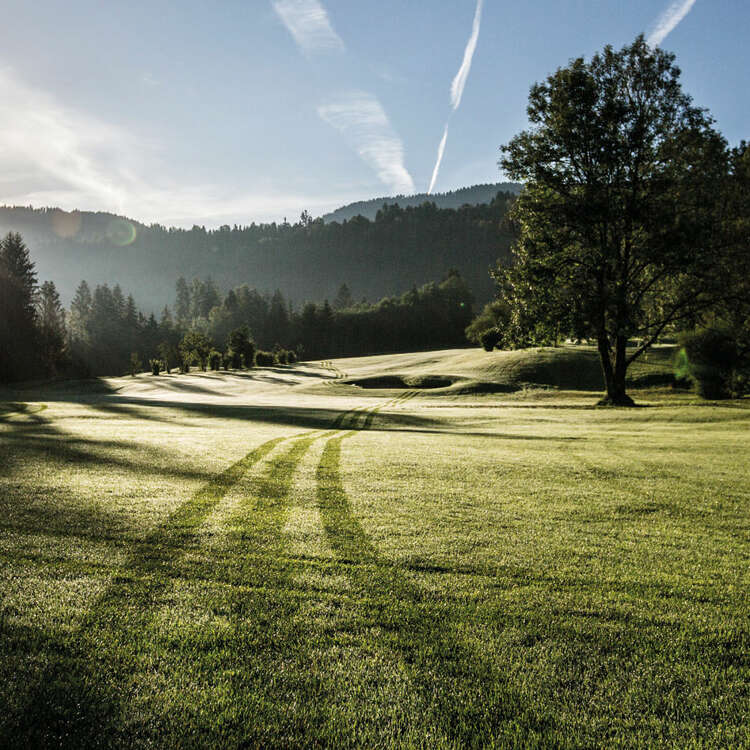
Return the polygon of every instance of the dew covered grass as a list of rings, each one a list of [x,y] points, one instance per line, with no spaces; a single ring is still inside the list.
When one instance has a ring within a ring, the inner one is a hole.
[[[0,742],[5,747],[500,747],[749,747],[750,735],[750,402],[709,404],[664,388],[638,392],[639,409],[595,409],[593,392],[527,388],[511,394],[465,394],[366,389],[335,383],[348,374],[439,372],[441,358],[453,358],[443,371],[455,375],[466,352],[384,358],[237,374],[123,378],[85,386],[8,394],[0,413]]]

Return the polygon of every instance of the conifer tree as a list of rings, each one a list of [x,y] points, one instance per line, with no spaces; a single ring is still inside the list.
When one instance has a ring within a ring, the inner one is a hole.
[[[177,281],[176,286],[176,296],[175,313],[178,324],[186,325],[190,319],[191,297],[187,283],[184,277],[180,277]]]
[[[21,235],[17,233],[9,233],[0,243],[0,379],[5,381],[27,377],[31,374],[36,360],[37,324],[36,316],[37,278],[34,264]]]
[[[48,376],[55,376],[67,358],[65,319],[65,312],[60,301],[60,298],[54,283],[50,281],[45,281],[40,290],[38,308],[39,334],[41,360]]]

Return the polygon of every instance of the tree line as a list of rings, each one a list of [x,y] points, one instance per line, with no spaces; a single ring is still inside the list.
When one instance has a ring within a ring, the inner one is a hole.
[[[20,231],[33,250],[37,264],[47,278],[54,278],[62,296],[70,300],[80,280],[82,267],[93,289],[97,283],[118,281],[124,289],[130,290],[140,308],[158,310],[171,302],[175,280],[183,274],[187,279],[212,277],[223,290],[244,282],[268,290],[279,288],[298,305],[305,300],[333,299],[340,283],[346,281],[356,299],[378,300],[386,295],[440,278],[449,267],[458,269],[477,299],[483,302],[491,298],[494,288],[487,272],[499,257],[508,256],[511,237],[502,225],[512,195],[502,191],[484,204],[442,209],[430,200],[418,206],[389,205],[380,209],[372,220],[359,216],[340,222],[326,223],[303,212],[298,221],[226,226],[211,230],[198,225],[188,229],[145,226],[110,214],[37,209],[0,207],[0,230]]]
[[[488,204],[496,197],[499,192],[517,194],[522,186],[517,183],[494,183],[490,184],[481,184],[440,193],[423,193],[407,196],[382,197],[355,202],[341,207],[327,214],[322,217],[325,222],[342,222],[360,215],[371,220],[375,220],[378,212],[385,205],[397,205],[403,208],[420,206],[425,203],[431,203],[442,209],[458,209],[465,205],[475,205]]]
[[[68,311],[63,310],[53,282],[38,285],[35,266],[21,235],[13,233],[0,242],[0,316],[0,381],[9,382],[37,377],[119,375],[148,368],[155,372],[172,369],[246,367],[340,356],[457,346],[466,344],[464,330],[472,317],[472,293],[456,269],[449,271],[440,282],[432,282],[398,296],[384,298],[376,303],[356,302],[348,286],[342,283],[332,304],[309,302],[296,310],[279,289],[271,295],[242,284],[223,294],[213,279],[177,280],[173,307],[165,306],[159,317],[139,311],[132,294],[125,294],[119,285],[98,284],[92,289],[85,280],[79,283]]]
[[[0,382],[8,382],[35,376],[53,376],[66,366],[66,317],[55,284],[51,281],[46,281],[39,287],[35,267],[21,235],[17,233],[10,233],[0,241]]]

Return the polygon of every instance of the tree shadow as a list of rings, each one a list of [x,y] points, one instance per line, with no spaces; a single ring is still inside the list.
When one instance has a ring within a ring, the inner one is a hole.
[[[530,716],[530,709],[511,687],[508,678],[471,649],[462,644],[451,602],[438,602],[407,578],[402,567],[383,559],[354,514],[340,476],[341,443],[357,433],[350,431],[327,441],[317,472],[317,503],[327,541],[359,594],[352,617],[375,626],[387,634],[385,641],[407,668],[433,729],[433,736],[442,738],[450,746],[478,746],[477,728],[482,727],[486,737],[497,736],[502,725],[523,713],[540,727],[553,721],[551,716]],[[488,693],[488,684],[495,689]]]
[[[100,747],[127,746],[131,738],[127,722],[123,721],[123,707],[129,698],[142,655],[143,639],[160,595],[172,582],[174,565],[196,541],[196,530],[243,475],[285,438],[276,438],[259,446],[202,487],[135,547],[87,612],[80,625],[70,636],[64,637],[51,650],[51,665],[25,686],[25,695],[17,700],[18,711],[0,716],[0,735],[4,747]],[[24,649],[23,634],[6,633],[14,636],[16,648]]]

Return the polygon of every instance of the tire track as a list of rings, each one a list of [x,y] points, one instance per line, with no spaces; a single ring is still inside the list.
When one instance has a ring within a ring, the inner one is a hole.
[[[329,438],[323,453],[360,429],[371,426],[375,411],[408,398],[405,393],[375,408],[360,406],[338,415],[328,430],[277,438],[263,443],[208,482],[136,545],[86,612],[77,628],[67,636],[44,634],[32,650],[53,654],[52,662],[39,674],[35,675],[12,711],[0,719],[0,747],[127,745],[133,737],[151,733],[147,726],[127,727],[121,722],[125,707],[139,692],[138,676],[154,648],[149,646],[150,628],[163,594],[177,578],[189,581],[202,578],[210,581],[240,584],[231,596],[259,600],[272,628],[257,637],[266,661],[275,659],[279,649],[272,639],[282,635],[292,643],[301,643],[305,636],[297,614],[300,602],[292,581],[294,570],[305,563],[285,558],[283,530],[289,509],[289,497],[297,467],[315,440]],[[198,528],[247,472],[288,439],[294,442],[271,460],[252,492],[242,500],[237,518],[236,556],[227,555],[225,567],[207,559],[204,567],[186,559],[186,552],[195,546]],[[273,699],[274,691],[261,680],[251,687]],[[337,534],[325,528],[326,539],[346,537],[347,530]],[[350,431],[338,437],[328,437],[345,425]],[[239,681],[237,692],[247,692],[247,682]],[[244,612],[241,602],[237,611]]]
[[[57,658],[27,689],[26,695],[16,703],[20,709],[16,715],[5,715],[0,721],[0,743],[3,747],[96,746],[113,742],[120,705],[128,696],[130,679],[141,657],[142,635],[153,615],[155,602],[170,584],[177,564],[194,540],[196,530],[246,472],[289,437],[279,437],[263,443],[203,486],[135,547],[106,588],[97,598],[73,633],[59,641],[47,634],[37,646],[56,654]],[[273,464],[264,487],[266,492],[285,487],[278,473],[287,473],[288,464]],[[298,448],[296,443],[289,453]]]
[[[326,385],[332,385],[336,383],[336,381],[340,380],[346,377],[346,373],[342,371],[334,365],[331,360],[320,361],[320,366],[328,371],[334,374],[334,381],[326,381]]]
[[[162,666],[161,679],[168,684],[185,684],[202,696],[216,694],[220,705],[230,695],[232,703],[256,706],[263,719],[245,721],[235,728],[243,747],[277,746],[279,736],[286,736],[290,696],[307,703],[307,685],[289,665],[302,656],[309,625],[301,615],[304,595],[295,581],[295,574],[306,567],[308,563],[288,554],[288,540],[284,530],[293,505],[295,480],[301,463],[314,443],[330,433],[300,437],[270,459],[262,476],[253,480],[230,517],[230,544],[222,550],[219,560],[209,554],[202,569],[185,569],[183,577],[189,585],[204,579],[209,588],[193,590],[190,600],[197,603],[202,625],[196,629],[188,611],[186,621],[170,609],[171,623],[162,633],[154,633],[154,646],[146,642],[144,650],[153,652]],[[147,721],[137,728],[134,739],[145,746],[170,746],[170,736],[182,737],[185,725],[193,727],[195,746],[217,746],[215,715],[195,704],[187,703],[179,717],[164,709],[156,695],[146,706]],[[229,624],[211,627],[204,619],[208,612]],[[195,664],[205,652],[216,654],[210,657],[210,670]],[[147,675],[151,662],[146,655],[143,673]]]
[[[359,594],[359,600],[352,603],[359,611],[350,617],[371,627],[373,623],[385,633],[384,646],[392,651],[409,673],[423,709],[431,718],[436,736],[446,739],[449,746],[472,746],[476,727],[483,726],[491,734],[513,715],[523,703],[509,690],[507,681],[500,672],[471,649],[460,644],[459,623],[453,621],[450,602],[436,603],[394,563],[383,558],[354,514],[342,481],[340,470],[342,443],[358,432],[351,430],[327,441],[316,472],[318,508],[328,544]],[[455,698],[457,694],[474,695],[469,704],[482,707],[482,714],[469,722]],[[493,700],[476,699],[489,683],[494,683]]]
[[[362,429],[370,429],[376,415],[383,409],[403,403],[418,395],[418,391],[409,391],[368,411],[368,414],[364,422]]]

